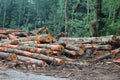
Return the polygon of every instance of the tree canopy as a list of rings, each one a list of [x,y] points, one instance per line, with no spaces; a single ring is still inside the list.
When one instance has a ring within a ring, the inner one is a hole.
[[[117,34],[117,31],[120,30],[120,1],[118,0],[0,0],[0,27],[2,28],[6,28],[21,29],[27,31],[28,31],[43,27],[43,26],[47,26],[49,28],[53,35],[57,34],[61,32],[68,32],[69,36],[73,36],[77,37],[84,36],[99,36],[104,35]]]

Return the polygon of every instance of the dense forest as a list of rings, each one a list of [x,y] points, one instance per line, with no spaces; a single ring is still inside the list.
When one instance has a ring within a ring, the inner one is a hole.
[[[39,28],[46,26],[49,28],[52,34],[53,35],[57,34],[61,32],[68,32],[68,36],[80,37],[87,36],[99,36],[104,35],[117,34],[117,31],[120,30],[120,0],[0,0],[0,27],[3,28],[21,29],[27,31],[33,30]]]

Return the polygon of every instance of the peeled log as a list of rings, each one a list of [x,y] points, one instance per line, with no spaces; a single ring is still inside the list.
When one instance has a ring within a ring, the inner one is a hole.
[[[32,52],[25,51],[14,49],[4,47],[0,47],[0,51],[3,52],[15,53],[15,54],[24,56],[33,58],[46,61],[55,63],[59,65],[64,65],[65,63],[65,61],[61,59],[52,57],[46,56],[42,54],[30,53]]]
[[[39,66],[44,66],[46,63],[44,61],[35,59],[28,57],[17,55],[18,60],[29,63],[36,64]],[[1,58],[5,59],[10,58],[10,57],[12,53],[8,53],[0,52],[0,58]]]
[[[43,48],[38,48],[26,46],[13,45],[7,44],[1,44],[0,42],[0,47],[4,47],[9,48],[23,50],[28,51],[34,53],[44,54],[48,55],[52,53],[52,50]]]

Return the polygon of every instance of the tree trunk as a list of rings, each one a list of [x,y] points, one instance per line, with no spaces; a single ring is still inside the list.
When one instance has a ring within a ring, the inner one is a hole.
[[[3,20],[3,26],[2,24],[3,28],[5,27],[6,15],[6,1],[4,0],[4,9]]]
[[[102,8],[102,0],[96,0],[95,6],[96,14],[96,22],[95,31],[93,36],[98,36],[99,34],[99,30],[101,26],[103,26],[101,23],[101,18],[102,10],[101,12]]]
[[[65,19],[65,32],[67,32],[67,25],[68,27],[67,23],[68,21],[67,10],[68,0],[65,0],[65,13],[64,11]]]

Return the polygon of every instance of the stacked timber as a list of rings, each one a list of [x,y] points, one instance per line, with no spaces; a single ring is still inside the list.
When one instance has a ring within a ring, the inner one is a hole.
[[[115,35],[96,37],[87,37],[77,38],[65,37],[61,37],[62,35],[64,36],[68,33],[64,34],[62,33],[57,35],[55,40],[52,36],[48,31],[48,28],[41,28],[43,29],[38,29],[38,31],[28,32],[26,32],[19,30],[4,29],[0,29],[0,38],[2,38],[0,41],[0,58],[3,59],[3,58],[6,59],[14,60],[18,61],[27,62],[41,66],[50,64],[63,65],[68,64],[85,65],[89,65],[85,63],[80,64],[82,63],[76,61],[78,58],[81,59],[81,57],[85,57],[85,55],[90,55],[88,56],[94,60],[91,60],[96,62],[109,57],[114,57],[119,54],[120,50],[120,36],[113,36]],[[46,32],[44,35],[41,31]],[[92,54],[92,58],[91,56]],[[3,38],[4,37],[6,38]]]

